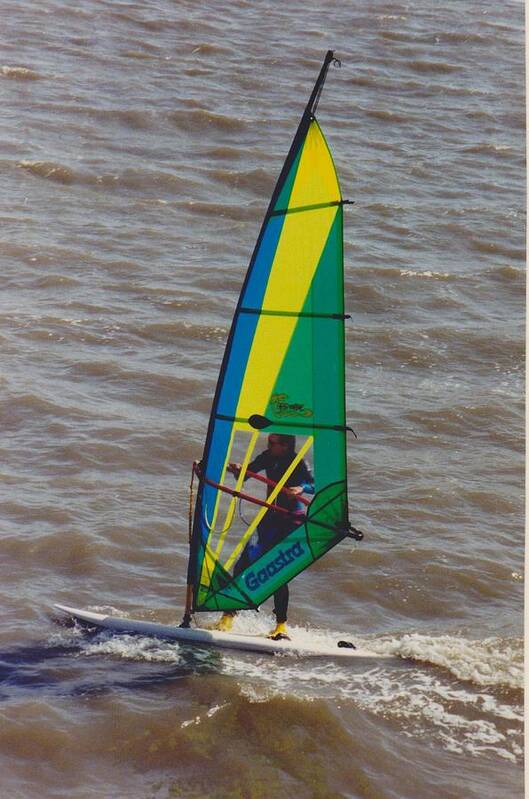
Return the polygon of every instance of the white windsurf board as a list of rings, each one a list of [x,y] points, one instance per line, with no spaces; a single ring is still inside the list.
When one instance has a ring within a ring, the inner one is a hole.
[[[394,658],[392,655],[378,654],[365,648],[354,645],[349,641],[336,640],[332,643],[317,641],[311,642],[296,640],[295,633],[291,635],[291,639],[275,641],[266,637],[233,632],[224,632],[199,628],[184,628],[174,625],[169,625],[103,614],[92,611],[57,604],[53,606],[82,624],[102,630],[107,630],[119,633],[141,635],[175,641],[191,645],[216,647],[271,654],[290,654],[304,657],[351,658],[359,660],[365,659],[374,660]]]

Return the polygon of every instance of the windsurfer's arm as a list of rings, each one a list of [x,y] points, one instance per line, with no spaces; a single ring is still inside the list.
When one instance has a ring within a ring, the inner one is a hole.
[[[265,460],[263,458],[264,453],[260,453],[248,466],[246,472],[252,472],[257,473],[265,468],[266,464]],[[243,464],[237,463],[230,463],[226,469],[235,476],[238,477]],[[245,473],[244,481],[249,480],[249,475]]]
[[[299,496],[305,493],[308,494],[314,494],[314,484],[308,482],[302,484],[298,486],[288,486],[283,488],[283,490],[287,495],[292,496]]]
[[[247,470],[249,472],[257,473],[265,469],[269,460],[268,453],[265,451],[256,456],[248,465]]]
[[[282,491],[288,496],[294,497],[295,496],[301,496],[304,492],[304,486],[285,486]]]
[[[296,476],[300,481],[297,486],[290,487],[291,495],[298,496],[304,493],[307,494],[314,494],[315,490],[314,485],[314,476],[303,459],[299,465],[299,470]]]

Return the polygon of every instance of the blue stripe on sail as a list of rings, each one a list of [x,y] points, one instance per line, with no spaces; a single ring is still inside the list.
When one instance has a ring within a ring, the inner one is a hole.
[[[238,314],[232,341],[230,356],[227,363],[216,412],[228,416],[234,416],[239,399],[242,384],[259,317],[257,314]],[[260,308],[262,305],[273,261],[284,222],[284,216],[270,219],[262,239],[242,301],[247,307]],[[215,481],[219,475],[229,442],[229,429],[219,441],[214,430],[215,444],[211,443],[208,461],[208,475]],[[214,453],[221,451],[220,466],[218,472],[213,466],[215,460]]]
[[[229,416],[235,416],[243,380],[255,332],[259,319],[257,314],[243,314],[238,315],[235,327],[230,358],[226,368],[224,381],[217,408],[217,413]]]
[[[284,216],[276,216],[269,219],[245,289],[240,302],[247,307],[260,308],[262,304],[270,273],[285,218]]]
[[[224,374],[222,387],[217,406],[216,412],[228,416],[234,416],[236,411],[242,384],[259,316],[251,314],[237,314],[229,358]],[[284,217],[272,217],[269,221],[261,241],[241,303],[253,308],[258,308],[262,305],[272,265],[284,222]],[[229,444],[233,423],[216,419],[208,452],[207,473],[208,478],[219,483]],[[203,490],[203,511],[211,524],[218,490],[205,484]],[[206,542],[209,535],[206,520],[203,516],[201,528],[201,541]]]
[[[208,478],[216,482],[220,482],[220,478],[225,459],[233,424],[234,423],[217,419],[212,438],[207,470]],[[202,500],[203,506],[203,513],[201,533],[202,539],[205,544],[210,533],[206,521],[212,524],[214,511],[219,489],[204,483]]]
[[[257,314],[243,314],[237,313],[231,345],[231,350],[222,380],[222,386],[214,412],[228,416],[235,416],[245,372],[259,318]],[[285,215],[269,218],[239,302],[239,307],[260,308],[262,305],[279,240],[285,220]],[[216,418],[208,451],[206,469],[208,478],[215,482],[220,482],[232,431],[233,423]],[[217,496],[217,489],[204,483],[202,497],[202,517],[199,521],[200,525],[200,538],[204,547],[210,534],[206,521],[211,523]],[[288,201],[303,148],[301,146],[275,206],[280,208],[288,206]]]

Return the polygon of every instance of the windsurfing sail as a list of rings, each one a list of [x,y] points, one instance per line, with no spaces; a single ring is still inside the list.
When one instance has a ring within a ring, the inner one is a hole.
[[[344,349],[343,203],[335,167],[315,112],[333,52],[328,51],[274,190],[252,257],[232,323],[215,394],[203,456],[198,471],[200,480],[194,512],[188,575],[188,611],[253,609],[351,533],[347,502]],[[283,472],[274,479],[251,471],[267,447],[269,434],[296,436]],[[304,469],[309,475],[312,466],[314,494],[303,494],[293,512],[284,500]],[[263,530],[266,526],[270,546],[265,545]],[[274,536],[274,525],[281,534]]]

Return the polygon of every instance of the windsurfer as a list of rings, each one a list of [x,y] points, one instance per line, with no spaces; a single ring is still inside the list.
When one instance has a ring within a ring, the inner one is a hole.
[[[283,487],[274,500],[275,504],[289,513],[268,510],[257,527],[257,543],[248,542],[234,567],[234,575],[237,575],[304,522],[306,507],[300,499],[303,493],[314,494],[314,478],[305,461],[301,459],[287,479]],[[256,473],[265,471],[268,482],[267,497],[271,494],[275,486],[283,477],[285,472],[296,457],[296,436],[271,433],[268,438],[268,448],[257,456],[248,466],[245,481],[249,478],[248,472]],[[288,637],[286,625],[289,599],[288,584],[283,584],[274,594],[274,611],[277,622],[276,626],[269,636],[275,640]],[[230,611],[224,613],[215,628],[228,632],[231,628],[236,611]],[[242,464],[230,463],[227,471],[238,477]]]

